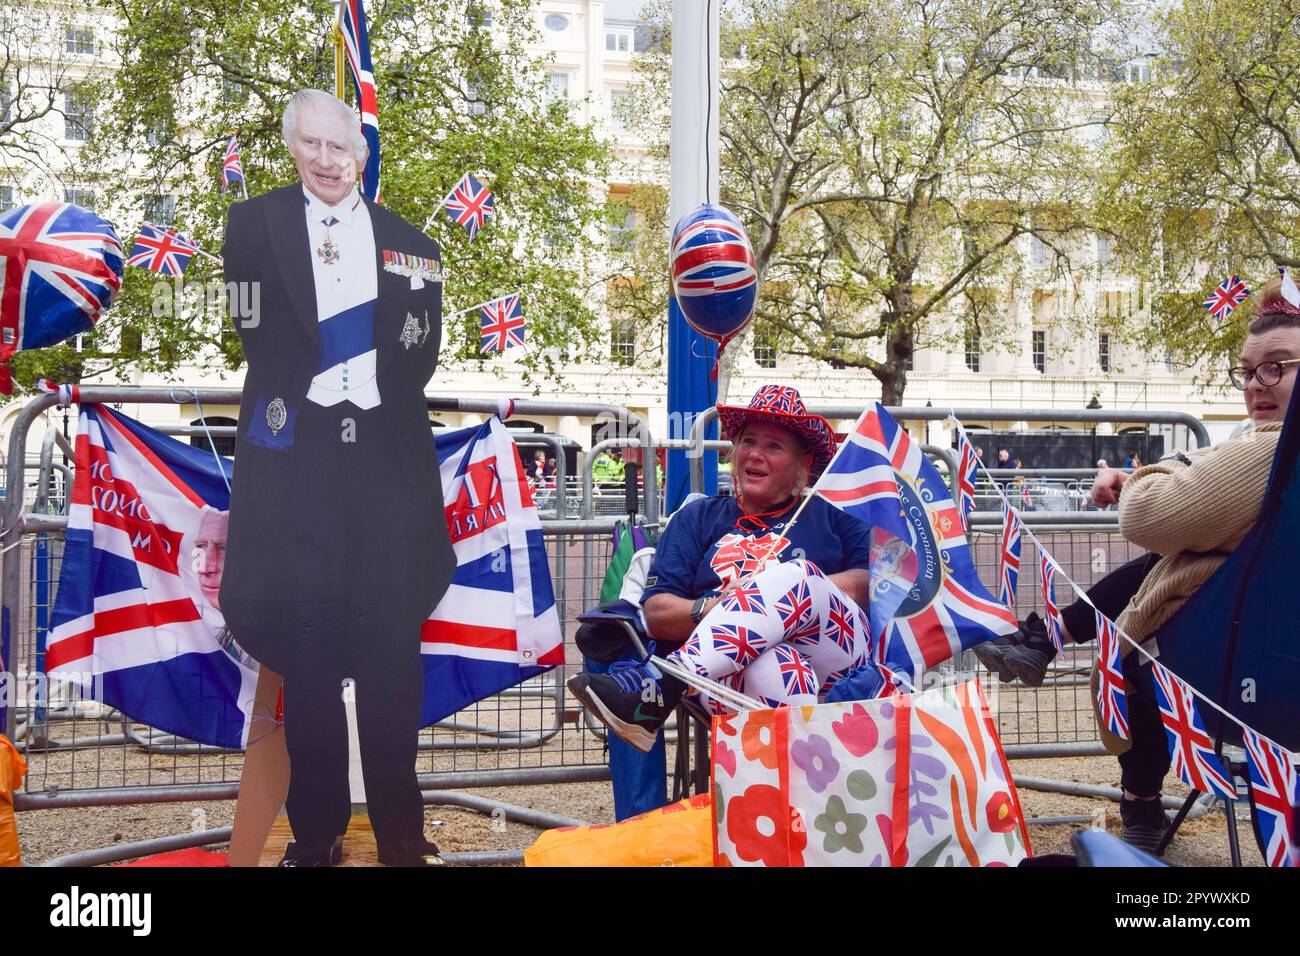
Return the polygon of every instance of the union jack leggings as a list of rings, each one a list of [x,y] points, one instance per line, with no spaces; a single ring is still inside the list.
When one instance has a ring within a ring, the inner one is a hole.
[[[739,589],[732,591],[699,623],[685,643],[670,657],[700,674],[774,707],[816,704],[831,686],[870,658],[869,626],[865,612],[809,560],[796,560],[768,567]],[[706,698],[716,714],[730,709],[711,698]]]

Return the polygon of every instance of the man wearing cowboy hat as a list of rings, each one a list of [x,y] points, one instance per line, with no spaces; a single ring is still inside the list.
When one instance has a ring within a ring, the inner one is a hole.
[[[737,495],[694,500],[673,517],[659,544],[642,601],[649,633],[659,643],[677,647],[673,657],[705,677],[730,683],[755,697],[782,703],[813,702],[850,669],[866,662],[867,639],[857,608],[867,606],[871,527],[813,495],[793,522],[808,484],[820,475],[834,455],[835,437],[825,418],[808,414],[797,389],[769,384],[756,391],[748,406],[718,406],[723,437],[733,442],[732,471]],[[568,682],[571,693],[632,746],[648,751],[684,689],[682,684],[645,664],[605,674],[578,674]],[[796,582],[799,621],[789,625],[777,614],[780,596],[768,592],[789,582]],[[743,628],[743,637],[729,631],[713,642],[700,622],[736,614],[749,615],[731,626]],[[773,566],[781,566],[772,586],[763,583]],[[821,617],[833,617],[840,625],[823,627]],[[797,680],[783,682],[779,675],[796,671]],[[766,611],[776,614],[760,622],[758,615]],[[789,639],[798,631],[797,647]]]

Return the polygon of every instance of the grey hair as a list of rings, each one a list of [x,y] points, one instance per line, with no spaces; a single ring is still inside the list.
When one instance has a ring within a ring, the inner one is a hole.
[[[290,99],[285,108],[282,118],[282,137],[292,153],[298,108],[307,105],[311,105],[323,110],[333,110],[346,119],[347,127],[350,131],[352,149],[357,163],[364,163],[368,156],[368,145],[363,135],[355,113],[348,105],[335,96],[322,90],[306,88],[298,91]]]

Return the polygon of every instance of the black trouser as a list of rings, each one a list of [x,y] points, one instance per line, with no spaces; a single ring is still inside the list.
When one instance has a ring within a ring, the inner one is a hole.
[[[285,739],[292,765],[287,810],[295,838],[301,840],[336,837],[346,832],[350,814],[348,775],[348,736],[341,684],[345,677],[355,678],[357,727],[368,809],[377,842],[386,843],[419,839],[423,832],[423,805],[414,767],[424,679],[419,650],[420,611],[405,607],[381,606],[359,610],[353,604],[350,614],[325,607],[294,614],[295,664],[284,673]]]
[[[1118,757],[1121,768],[1121,784],[1127,790],[1140,797],[1158,794],[1171,763],[1165,732],[1156,701],[1151,665],[1141,654],[1131,652],[1124,657],[1123,672],[1132,692],[1126,697],[1131,744],[1130,749]],[[1151,569],[1159,559],[1158,555],[1148,554],[1123,565],[1094,583],[1087,593],[1094,606],[1110,619],[1115,620],[1130,602]],[[1094,607],[1080,599],[1062,610],[1062,618],[1073,641],[1084,644],[1096,639]]]

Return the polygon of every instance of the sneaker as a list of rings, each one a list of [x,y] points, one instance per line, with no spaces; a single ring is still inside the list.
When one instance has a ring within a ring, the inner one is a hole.
[[[679,701],[685,688],[681,682],[663,674],[649,662],[615,664],[607,674],[580,673],[568,679],[567,686],[573,696],[620,738],[643,752],[649,752],[654,746],[660,729]]]
[[[1001,683],[1010,683],[1016,678],[1008,665],[1006,659],[1006,652],[1017,645],[1019,634],[1015,634],[1000,636],[990,641],[986,641],[976,645],[972,649],[980,663],[990,672],[996,674]]]
[[[1148,853],[1155,853],[1168,828],[1168,819],[1163,809],[1159,795],[1152,799],[1120,799],[1120,813],[1122,825],[1121,837],[1123,841]]]

